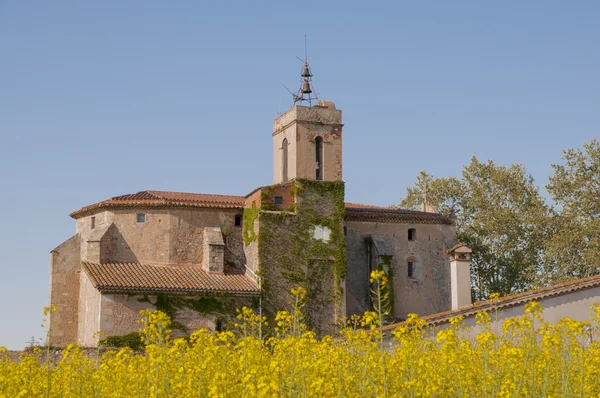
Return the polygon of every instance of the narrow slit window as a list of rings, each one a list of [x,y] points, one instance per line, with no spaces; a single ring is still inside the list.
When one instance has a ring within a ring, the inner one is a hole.
[[[95,229],[96,225],[96,219],[95,217],[91,217],[91,229]]]
[[[408,261],[407,266],[408,264],[407,275],[410,278],[414,277],[414,262],[412,261]]]
[[[316,165],[316,180],[323,180],[323,141],[322,137],[316,137],[315,142]]]
[[[146,215],[142,213],[138,213],[137,216],[137,223],[145,223],[146,221]]]
[[[240,215],[236,215],[235,218],[234,225],[237,227],[241,226],[242,220],[242,216]]]
[[[409,241],[413,241],[416,240],[416,229],[412,228],[410,229],[408,229],[408,239]]]
[[[288,180],[288,140],[284,139],[282,143],[282,181],[285,182]]]

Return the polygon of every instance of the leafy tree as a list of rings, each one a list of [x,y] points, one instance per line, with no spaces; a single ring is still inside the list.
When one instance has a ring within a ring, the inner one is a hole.
[[[546,236],[545,232],[549,221],[549,210],[533,181],[522,165],[500,166],[490,161],[483,163],[473,157],[470,164],[463,169],[462,178],[435,178],[422,170],[413,187],[408,187],[406,196],[400,203],[401,207],[419,210],[427,187],[427,202],[438,206],[440,213],[456,217],[457,237],[459,241],[471,247],[474,251],[471,264],[473,295],[474,300],[487,299],[491,293],[497,292],[503,295],[511,294],[529,288],[536,280]]]
[[[583,149],[571,149],[564,151],[564,163],[552,165],[554,172],[546,188],[557,206],[557,210],[552,220],[551,234],[546,245],[546,253],[547,259],[544,271],[539,276],[543,278],[542,283],[550,283],[600,274],[600,146],[597,139],[583,145]]]

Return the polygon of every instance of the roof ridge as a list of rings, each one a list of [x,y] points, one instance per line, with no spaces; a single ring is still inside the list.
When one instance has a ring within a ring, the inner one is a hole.
[[[157,196],[153,191],[147,190],[144,190],[133,193],[129,193],[120,195],[113,196],[106,200],[123,200],[118,198],[137,195],[144,194],[150,195],[155,197],[156,200],[164,199],[164,198]],[[147,200],[149,199],[144,199]]]
[[[189,192],[175,191],[153,190],[147,190],[141,192],[146,192],[154,195],[166,193],[175,194],[196,195],[208,195],[213,196],[232,197],[236,197],[242,199],[246,197],[242,196],[243,195],[223,194],[204,193],[196,192]],[[163,199],[165,198],[163,197],[159,197]]]

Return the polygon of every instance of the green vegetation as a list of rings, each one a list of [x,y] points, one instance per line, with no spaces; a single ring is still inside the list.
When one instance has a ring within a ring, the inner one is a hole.
[[[115,348],[123,348],[128,347],[135,351],[144,351],[145,345],[142,341],[140,334],[137,332],[127,334],[118,336],[110,336],[104,339],[100,340],[99,345],[100,346]]]
[[[263,293],[271,307],[279,304],[274,301],[293,286],[303,286],[307,292],[307,318],[309,323],[319,311],[329,308],[330,303],[340,309],[343,293],[340,283],[346,275],[346,252],[343,225],[345,211],[344,202],[344,185],[342,181],[333,182],[305,180],[295,180],[291,192],[295,199],[294,212],[260,212],[261,227],[258,238],[260,262],[262,266],[263,286]],[[314,238],[314,229],[318,226],[331,231],[327,242]],[[247,236],[253,236],[248,231]]]
[[[254,202],[252,208],[245,208],[244,211],[243,236],[245,246],[247,246],[252,242],[256,240],[257,236],[254,230],[254,222],[258,217],[260,209],[256,208]]]
[[[381,261],[378,265],[378,270],[384,272],[384,275],[387,279],[387,284],[381,287],[383,296],[388,298],[387,307],[387,312],[388,318],[393,318],[395,308],[394,283],[394,268],[392,264],[393,255],[385,255],[380,257]]]
[[[570,149],[564,152],[564,164],[552,165],[554,172],[546,189],[552,201],[546,201],[531,177],[522,165],[501,166],[490,161],[484,163],[473,157],[470,164],[464,167],[461,178],[452,177],[436,178],[422,170],[413,187],[407,188],[407,193],[399,205],[404,208],[420,209],[425,188],[429,189],[427,198],[429,203],[439,206],[440,213],[456,217],[457,239],[474,249],[472,260],[472,275],[473,295],[476,300],[486,299],[491,293],[496,292],[506,295],[570,279],[600,274],[600,201],[597,196],[600,191],[600,147],[597,140],[593,140],[581,150]]]
[[[193,298],[175,295],[157,294],[155,302],[152,302],[147,294],[138,300],[142,302],[148,302],[154,305],[157,310],[167,314],[172,321],[171,326],[174,330],[179,330],[184,333],[189,333],[189,330],[182,324],[176,321],[176,313],[178,309],[187,308],[192,310],[202,315],[210,314],[216,316],[215,320],[225,321],[233,319],[236,313],[236,302],[225,300],[223,295],[214,294],[214,296]]]

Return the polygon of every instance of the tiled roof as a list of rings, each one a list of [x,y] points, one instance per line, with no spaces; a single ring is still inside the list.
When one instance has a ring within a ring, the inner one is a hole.
[[[372,205],[354,203],[346,202],[345,205],[346,209],[386,209],[388,210],[393,208],[388,207]]]
[[[82,208],[70,214],[71,217],[76,218],[80,217],[100,208],[147,207],[176,207],[180,206],[189,207],[204,207],[221,208],[240,209],[244,207],[246,197],[240,196],[190,193],[159,191],[146,190],[135,193],[113,197],[107,200],[91,205]]]
[[[478,302],[470,306],[456,310],[444,312],[421,317],[431,325],[438,325],[448,322],[452,318],[459,316],[469,317],[474,316],[479,312],[513,307],[521,305],[531,301],[536,301],[547,298],[565,295],[579,291],[593,288],[600,287],[600,275],[596,275],[591,277],[575,280],[554,285],[540,289],[527,291],[493,300],[484,301]],[[384,327],[384,330],[390,331],[403,324],[402,322]]]
[[[241,271],[227,270],[223,273],[208,273],[198,266],[182,265],[154,265],[138,263],[101,263],[82,261],[82,266],[96,288],[102,293],[158,293],[195,294],[224,292],[235,295],[258,295],[260,290],[255,280]]]
[[[437,213],[432,213],[387,207],[364,205],[360,204],[346,203],[346,211],[345,220],[350,221],[367,221],[390,222],[406,222],[436,224],[448,224],[450,225],[454,223],[453,219]]]
[[[131,194],[116,196],[104,201],[83,207],[69,215],[74,218],[82,217],[102,208],[120,208],[177,207],[202,207],[228,209],[244,209],[246,197],[242,196],[190,193],[146,190]],[[346,203],[346,220],[357,221],[404,222],[447,224],[453,224],[453,219],[435,213],[430,213],[386,207],[352,203]]]

